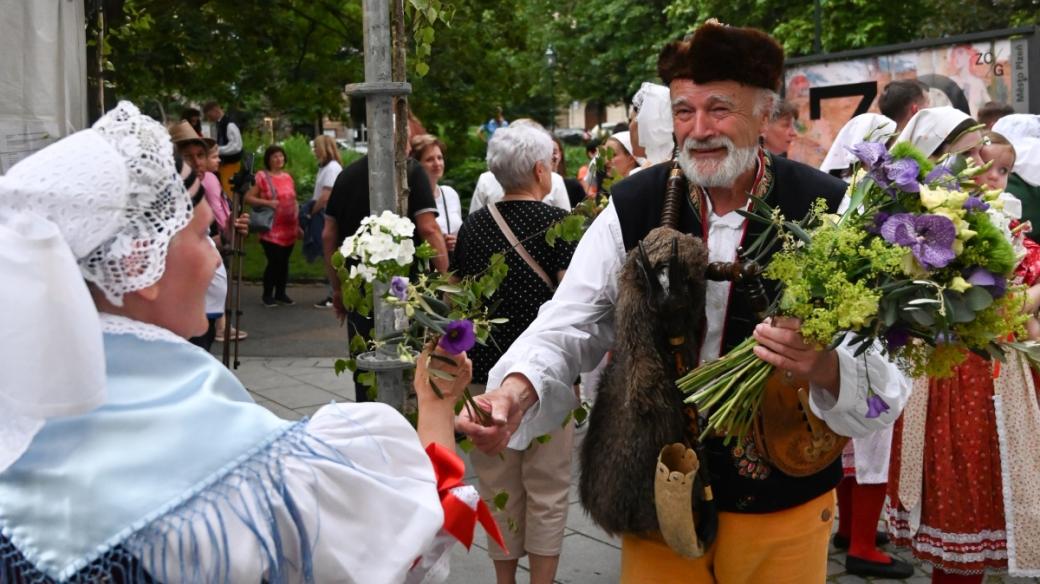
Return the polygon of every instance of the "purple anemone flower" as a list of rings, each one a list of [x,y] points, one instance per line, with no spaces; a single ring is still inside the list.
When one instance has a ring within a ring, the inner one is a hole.
[[[908,192],[915,193],[920,191],[920,186],[918,180],[918,176],[920,172],[920,168],[918,164],[915,160],[908,158],[887,162],[882,166],[887,178],[893,186],[904,192]]]
[[[881,236],[887,241],[910,249],[916,260],[927,270],[939,269],[949,264],[955,257],[952,247],[956,238],[956,228],[951,220],[939,215],[915,215],[908,213],[898,213],[889,217],[881,227]]]
[[[444,328],[444,333],[439,342],[439,346],[446,352],[453,355],[467,351],[474,346],[476,339],[473,322],[467,319],[451,321]]]
[[[910,337],[909,333],[906,329],[899,327],[894,327],[885,332],[885,338],[887,346],[890,351],[896,350],[906,345],[909,341]]]
[[[890,155],[885,145],[877,142],[862,142],[847,149],[864,165],[868,172],[872,172],[876,170],[883,164],[890,160]]]
[[[871,394],[867,399],[868,412],[864,416],[869,419],[876,418],[890,409],[888,405],[876,394]]]
[[[971,285],[985,288],[995,299],[1005,295],[1007,282],[1005,278],[986,269],[979,267],[976,268],[967,275],[966,279]]]
[[[984,202],[980,196],[969,196],[964,203],[963,208],[968,211],[973,212],[986,211],[991,207],[985,202]]]
[[[406,278],[399,276],[394,276],[392,279],[389,287],[391,294],[401,301],[405,301],[407,297],[408,280]]]

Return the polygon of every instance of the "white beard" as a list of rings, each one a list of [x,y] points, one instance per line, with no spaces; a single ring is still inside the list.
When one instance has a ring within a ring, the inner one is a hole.
[[[731,187],[738,177],[754,165],[757,157],[757,146],[751,146],[737,149],[729,138],[720,136],[706,141],[700,141],[689,138],[685,141],[679,153],[679,164],[687,178],[692,184],[704,187]],[[691,149],[709,149],[723,147],[728,150],[724,160],[703,162],[694,160],[689,153]]]

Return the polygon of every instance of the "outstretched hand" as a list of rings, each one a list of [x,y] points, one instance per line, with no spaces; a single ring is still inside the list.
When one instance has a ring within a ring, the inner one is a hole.
[[[474,401],[489,415],[490,423],[486,426],[477,414],[464,409],[456,417],[455,426],[457,430],[466,434],[478,449],[490,455],[497,454],[506,448],[510,439],[519,426],[525,411],[534,401],[534,391],[529,381],[523,376],[511,375],[505,380],[500,388],[494,391],[475,397]]]

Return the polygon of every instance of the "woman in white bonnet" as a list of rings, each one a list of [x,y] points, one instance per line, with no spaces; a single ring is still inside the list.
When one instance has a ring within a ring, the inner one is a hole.
[[[438,476],[462,462],[453,456],[453,399],[469,379],[469,362],[462,354],[455,383],[439,400],[425,383],[416,382],[421,419],[419,436],[400,414],[383,404],[326,405],[309,420],[288,423],[252,402],[244,387],[208,353],[184,340],[205,330],[204,294],[219,260],[206,232],[213,216],[204,199],[194,207],[174,164],[169,136],[163,127],[124,101],[90,128],[72,135],[19,162],[0,181],[0,268],[5,309],[0,400],[0,582],[397,582],[447,575],[446,554],[454,540],[444,532],[442,501],[456,496],[474,508],[476,497],[470,487],[440,490]],[[421,363],[417,379],[426,379]]]

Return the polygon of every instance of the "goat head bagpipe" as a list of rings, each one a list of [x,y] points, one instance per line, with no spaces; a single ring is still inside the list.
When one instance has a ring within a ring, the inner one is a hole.
[[[681,367],[696,365],[696,349],[704,324],[706,249],[700,239],[666,226],[651,231],[629,254],[621,271],[615,316],[617,335],[611,359],[602,378],[581,453],[580,499],[594,521],[610,533],[644,533],[662,531],[655,505],[655,467],[664,447],[674,443],[696,445],[696,435],[675,385]],[[691,507],[684,514],[692,519]]]

